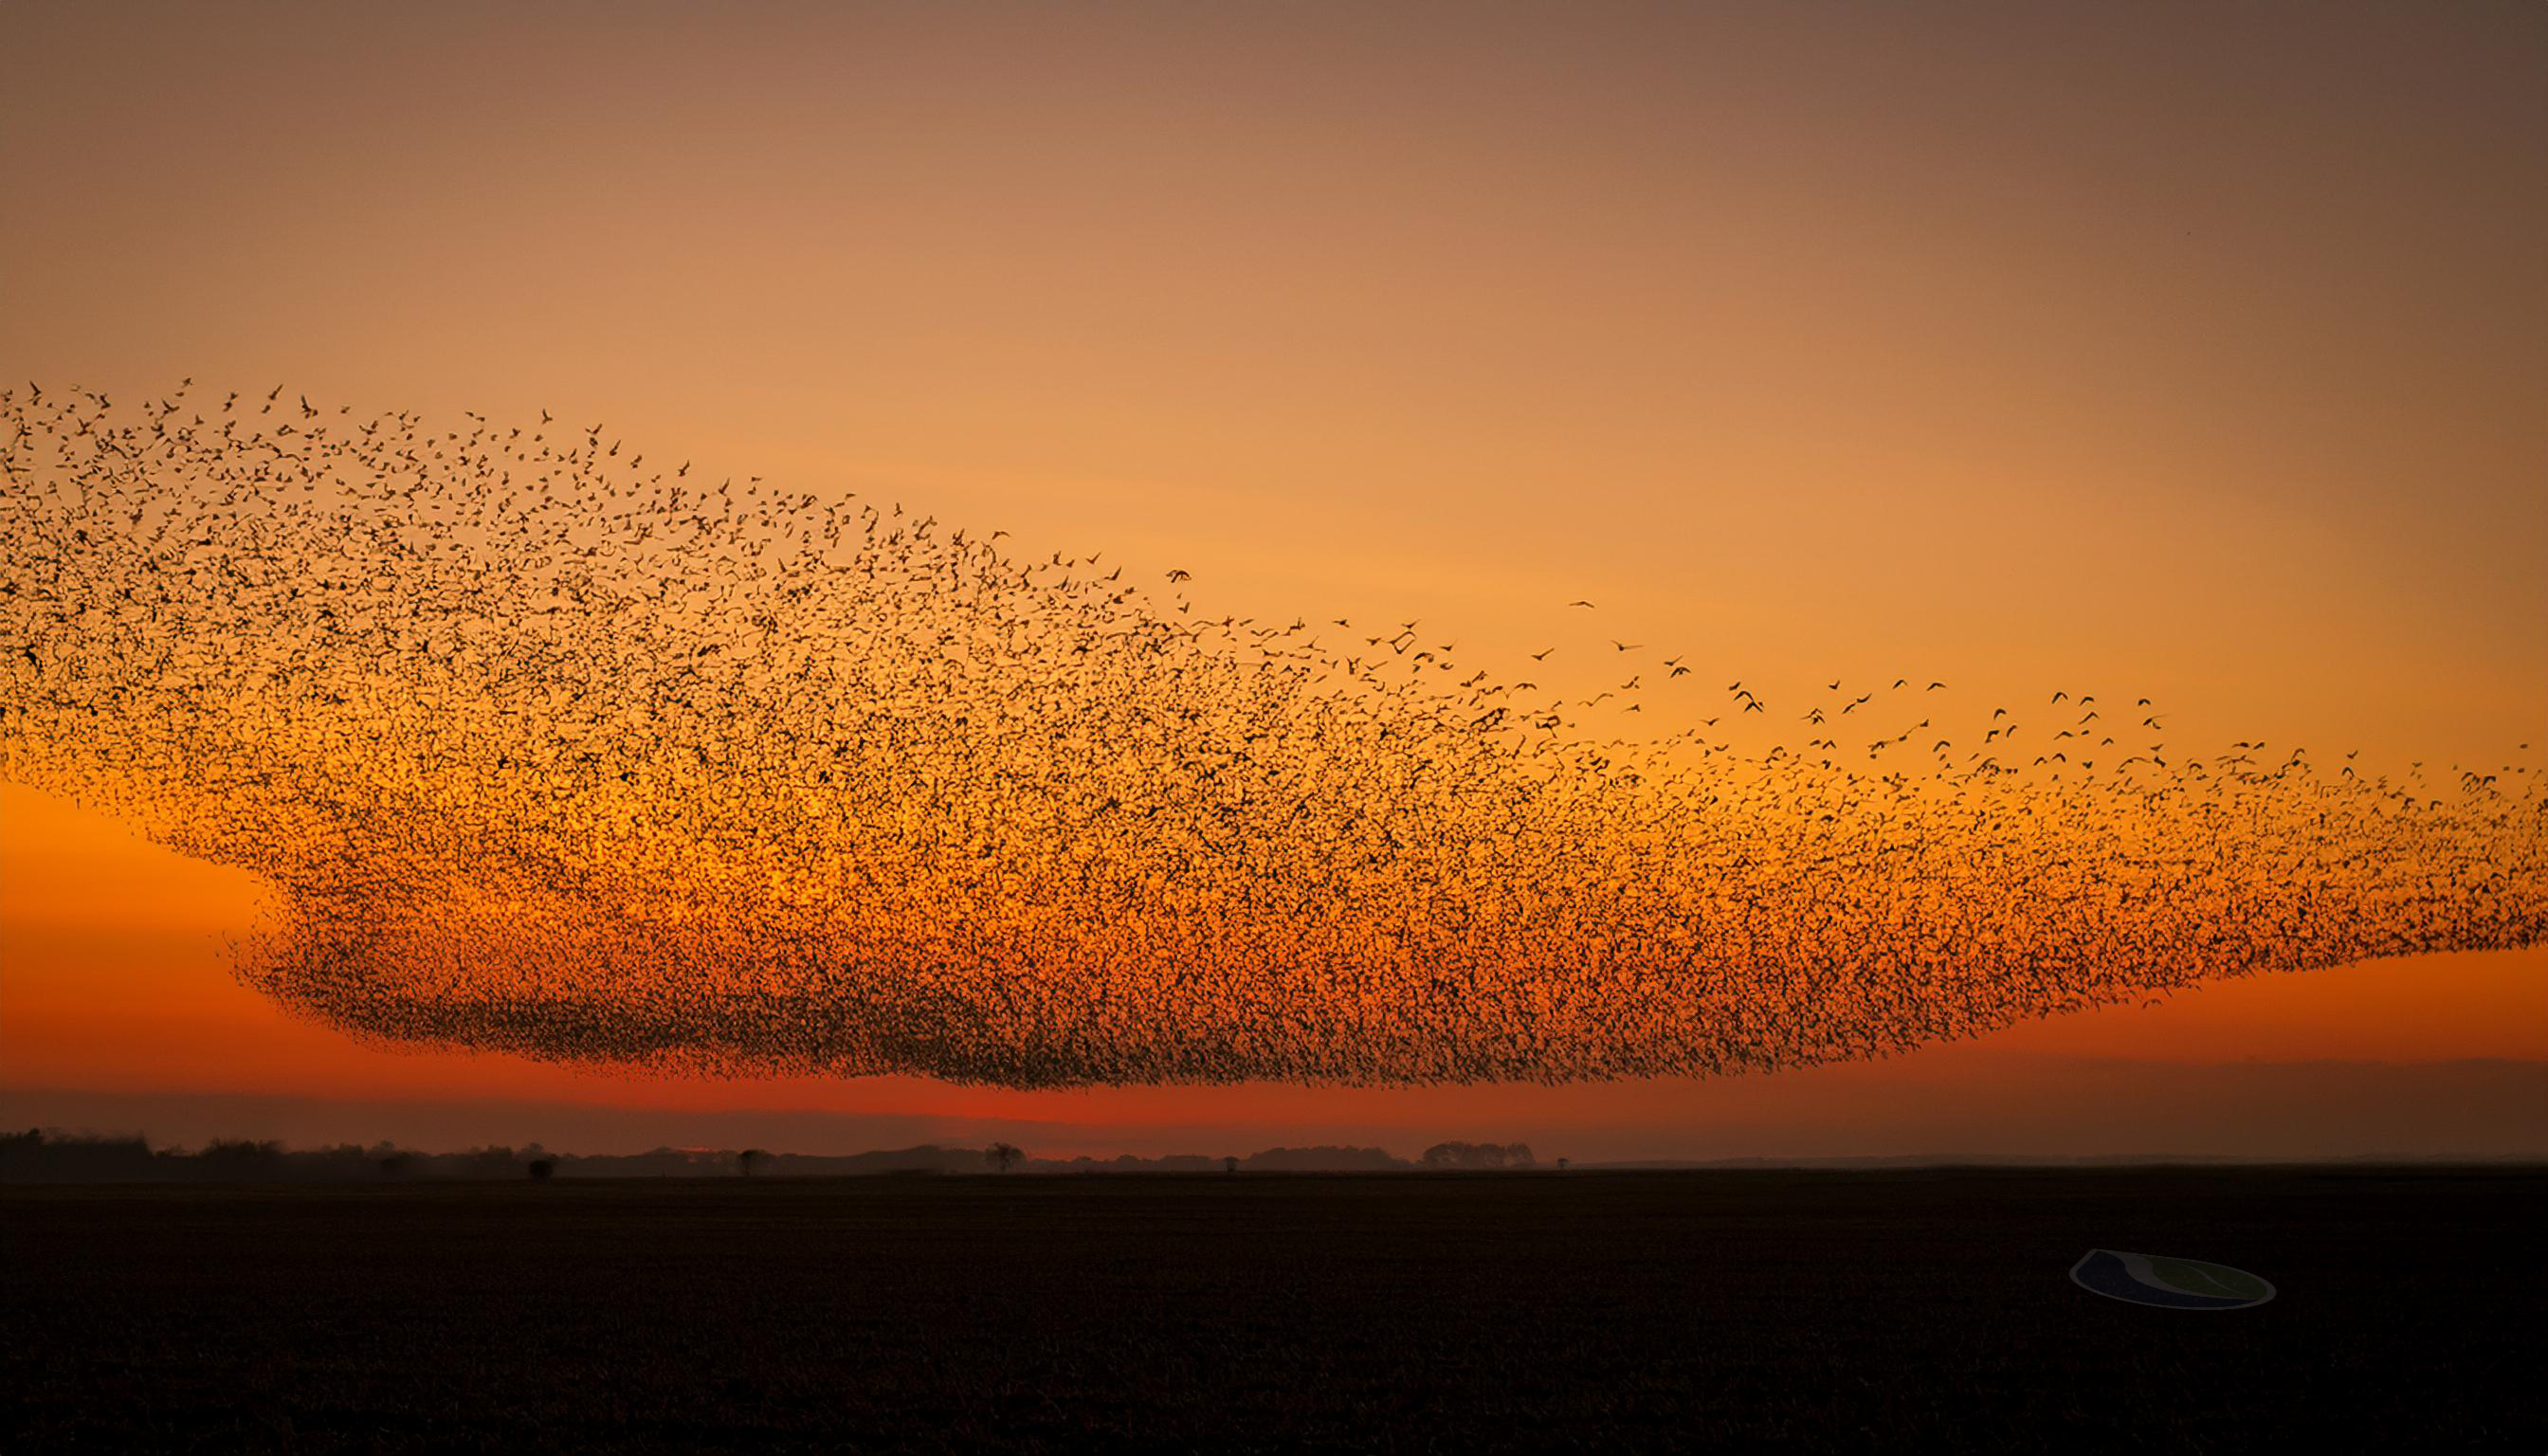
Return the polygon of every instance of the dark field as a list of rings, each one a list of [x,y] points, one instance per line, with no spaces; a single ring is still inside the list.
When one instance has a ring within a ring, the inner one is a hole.
[[[2548,1449],[2541,1398],[2543,1278],[2536,1241],[2548,1171],[2343,1168],[941,1178],[202,1188],[12,1188],[0,1192],[1,1444],[11,1450],[284,1446],[324,1449],[774,1448],[1648,1449],[1725,1441],[1822,1448]],[[2249,1311],[2175,1313],[2095,1298],[2065,1276],[2089,1246],[2213,1259],[2264,1275],[2280,1297]]]

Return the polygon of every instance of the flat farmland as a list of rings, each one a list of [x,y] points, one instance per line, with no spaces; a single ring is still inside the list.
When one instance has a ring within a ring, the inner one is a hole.
[[[0,1189],[0,1445],[18,1451],[268,1448],[374,1450],[1652,1450],[1735,1442],[1814,1449],[2548,1449],[2539,1385],[2548,1285],[2534,1246],[2548,1176],[2542,1169],[2348,1167],[1583,1172],[1513,1175],[1139,1175]],[[2067,1269],[2095,1246],[2224,1262],[2274,1282],[2273,1303],[2233,1313],[2151,1310],[2086,1294]]]

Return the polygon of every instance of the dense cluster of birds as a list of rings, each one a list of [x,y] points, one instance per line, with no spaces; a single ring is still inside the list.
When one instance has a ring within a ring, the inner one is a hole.
[[[2055,692],[2044,707],[1950,730],[1937,681],[1831,686],[1800,714],[1733,682],[1714,718],[1644,739],[1593,730],[1662,687],[1717,693],[1684,660],[1618,637],[1615,692],[1573,699],[1463,668],[1418,628],[1198,615],[1178,570],[1151,591],[1099,557],[1031,559],[898,506],[700,473],[570,423],[352,415],[280,391],[134,401],[30,385],[0,398],[0,774],[126,817],[179,852],[260,872],[273,906],[237,961],[249,984],[358,1035],[675,1072],[899,1072],[1019,1086],[1261,1079],[1379,1083],[1725,1072],[1865,1056],[2212,978],[2412,952],[2535,945],[2548,927],[2548,776],[2526,764],[2398,779],[2242,742],[2211,756],[2167,749],[2152,705]],[[1803,745],[1738,752],[1724,729],[1776,714]]]

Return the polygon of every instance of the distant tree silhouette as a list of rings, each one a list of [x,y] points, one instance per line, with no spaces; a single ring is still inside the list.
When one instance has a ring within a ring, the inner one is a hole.
[[[214,1179],[260,1179],[275,1176],[283,1168],[284,1150],[279,1140],[230,1139],[215,1138],[198,1155],[198,1164]]]
[[[1428,1146],[1420,1156],[1420,1163],[1428,1169],[1451,1169],[1472,1166],[1477,1150],[1473,1144],[1459,1141],[1448,1141]]]
[[[1555,1161],[1557,1169],[1562,1172],[1567,1170],[1571,1165],[1571,1159],[1565,1156],[1560,1156]]]
[[[1246,1169],[1261,1171],[1327,1171],[1384,1170],[1409,1167],[1409,1163],[1392,1155],[1383,1148],[1324,1145],[1299,1148],[1279,1147],[1262,1150],[1241,1160]]]
[[[752,1177],[756,1164],[768,1156],[765,1150],[757,1148],[746,1148],[736,1155],[742,1176]]]
[[[986,1148],[983,1155],[986,1162],[997,1171],[1005,1173],[1026,1156],[1023,1150],[1005,1141],[995,1141]]]
[[[136,1181],[188,1176],[197,1171],[185,1161],[153,1154],[142,1138],[66,1137],[35,1128],[22,1135],[0,1136],[0,1181]]]
[[[1424,1168],[1444,1170],[1516,1169],[1536,1166],[1536,1158],[1527,1144],[1518,1142],[1508,1144],[1487,1143],[1474,1144],[1463,1141],[1448,1141],[1428,1147],[1419,1160]]]
[[[1240,1161],[1235,1155],[1225,1157],[1223,1161],[1226,1173],[1234,1175],[1238,1170]]]
[[[473,1149],[463,1153],[428,1156],[425,1169],[428,1173],[441,1176],[459,1176],[486,1179],[520,1177],[524,1159],[509,1145],[497,1145]]]
[[[533,1181],[548,1181],[553,1175],[556,1168],[553,1160],[546,1158],[536,1158],[527,1163],[527,1174]]]

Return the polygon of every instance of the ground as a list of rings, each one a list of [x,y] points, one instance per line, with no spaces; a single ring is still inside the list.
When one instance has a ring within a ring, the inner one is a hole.
[[[2548,1449],[2539,1386],[2548,1284],[2531,1244],[2548,1169],[2320,1168],[901,1178],[203,1188],[60,1187],[0,1189],[0,1444],[9,1449],[827,1449],[1645,1450],[1727,1442],[1818,1449]],[[2066,1271],[2092,1246],[2224,1262],[2274,1282],[2274,1302],[2236,1313],[2148,1310],[2084,1293]]]

